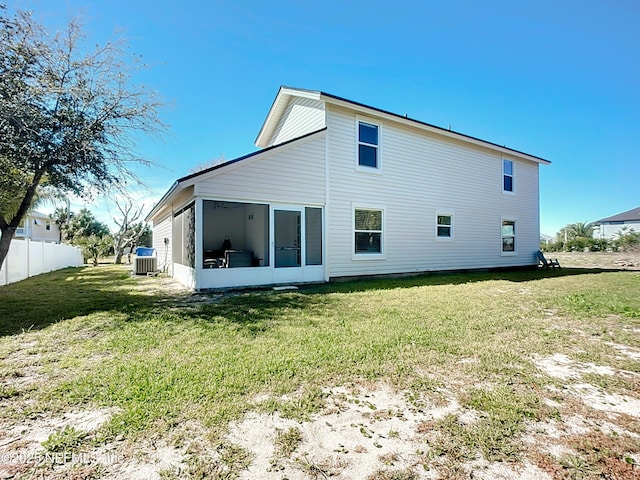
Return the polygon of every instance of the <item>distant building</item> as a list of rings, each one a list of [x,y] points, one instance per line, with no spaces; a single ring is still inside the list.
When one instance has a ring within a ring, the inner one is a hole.
[[[24,218],[19,226],[16,230],[14,238],[19,239],[28,239],[36,241],[40,241],[56,243],[60,243],[60,227],[48,215],[37,211],[32,211]]]
[[[624,226],[627,225],[631,227],[636,233],[640,233],[640,206],[631,210],[608,217],[593,222],[594,226],[594,232],[593,236],[596,238],[610,239],[614,238],[616,233]]]
[[[554,239],[554,237],[540,233],[540,243],[543,244],[548,245],[549,243],[553,243]]]

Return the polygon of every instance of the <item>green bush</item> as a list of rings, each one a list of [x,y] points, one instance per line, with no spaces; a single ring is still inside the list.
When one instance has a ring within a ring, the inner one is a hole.
[[[624,251],[637,248],[640,244],[640,234],[635,232],[633,228],[625,226],[618,230],[615,235],[616,237],[613,242],[615,246],[616,250],[620,250]]]

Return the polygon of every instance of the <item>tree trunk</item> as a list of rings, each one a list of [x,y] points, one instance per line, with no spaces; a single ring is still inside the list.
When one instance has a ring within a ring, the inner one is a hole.
[[[3,265],[9,250],[11,242],[14,236],[16,228],[9,225],[7,225],[0,229],[1,236],[0,239],[0,270]]]
[[[123,249],[116,249],[115,256],[115,264],[120,264],[122,263]]]
[[[0,268],[2,268],[7,255],[16,230],[21,221],[26,215],[33,201],[36,191],[44,173],[44,169],[40,169],[35,172],[33,180],[27,189],[17,212],[9,222],[5,220],[4,216],[0,215]]]

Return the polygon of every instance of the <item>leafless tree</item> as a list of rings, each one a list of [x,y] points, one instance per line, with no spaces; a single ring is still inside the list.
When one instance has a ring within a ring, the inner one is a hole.
[[[115,203],[120,213],[118,218],[113,218],[114,222],[118,227],[118,231],[113,234],[115,255],[115,264],[121,264],[125,251],[130,250],[136,246],[139,240],[145,232],[147,226],[146,222],[140,221],[144,205],[136,207],[131,199],[121,200],[115,199]]]

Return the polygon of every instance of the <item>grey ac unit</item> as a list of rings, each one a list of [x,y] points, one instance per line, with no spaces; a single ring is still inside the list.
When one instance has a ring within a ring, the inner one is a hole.
[[[134,267],[134,274],[145,274],[152,273],[156,272],[157,268],[157,257],[147,256],[140,256],[135,258]]]

